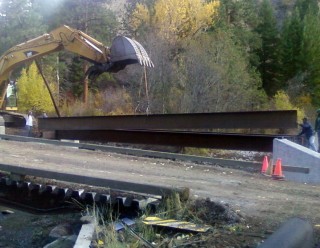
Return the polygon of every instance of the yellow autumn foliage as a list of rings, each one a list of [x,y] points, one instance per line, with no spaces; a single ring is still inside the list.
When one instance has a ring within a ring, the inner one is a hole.
[[[139,3],[136,6],[136,7],[132,14],[131,19],[131,27],[135,30],[136,30],[144,23],[150,25],[150,16],[148,8],[144,5]]]
[[[291,103],[289,96],[283,91],[278,91],[275,95],[273,99],[276,110],[297,110],[297,116],[298,120],[301,120],[305,115],[304,111],[303,109],[298,107]]]
[[[138,29],[141,25],[146,24],[157,31],[158,34],[165,39],[173,41],[192,36],[200,30],[207,28],[212,24],[220,2],[216,0],[208,2],[205,2],[201,0],[156,0],[153,11],[148,10],[147,6],[138,3],[132,15],[132,19],[131,23],[133,29]]]
[[[18,107],[21,112],[25,112],[29,110],[33,110],[35,112],[40,112],[45,111],[49,113],[54,112],[54,106],[48,90],[41,76],[38,71],[36,64],[33,62],[28,68],[24,68],[21,73],[21,76],[17,79],[18,83],[18,89],[17,93],[18,97]]]

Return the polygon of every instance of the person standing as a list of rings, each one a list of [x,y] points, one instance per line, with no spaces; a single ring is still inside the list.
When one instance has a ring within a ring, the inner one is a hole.
[[[29,111],[28,114],[26,121],[26,124],[27,136],[30,137],[32,136],[33,120],[33,115],[32,111]]]
[[[317,116],[315,122],[315,132],[317,132],[318,140],[318,151],[320,154],[320,109],[318,109],[317,112]]]
[[[308,120],[308,118],[304,117],[303,119],[303,123],[301,124],[299,124],[302,128],[301,132],[297,135],[300,136],[303,134],[304,134],[306,139],[308,143],[308,147],[313,150],[316,151],[317,151],[316,147],[315,146],[315,138],[313,129],[311,125]]]
[[[44,110],[41,117],[44,118],[48,118],[48,116]]]

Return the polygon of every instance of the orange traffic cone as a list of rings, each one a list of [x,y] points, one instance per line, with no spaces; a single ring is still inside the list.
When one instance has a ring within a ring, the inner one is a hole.
[[[276,163],[272,176],[273,179],[275,179],[279,180],[284,179],[284,175],[282,174],[282,170],[281,159],[277,159]]]
[[[269,166],[268,159],[267,155],[266,157],[265,155],[264,157],[262,165],[261,172],[263,174],[265,174]]]

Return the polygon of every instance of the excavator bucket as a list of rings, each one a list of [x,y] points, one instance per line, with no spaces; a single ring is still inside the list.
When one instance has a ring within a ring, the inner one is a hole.
[[[117,36],[113,41],[110,50],[110,60],[114,65],[114,69],[119,68],[123,69],[126,65],[137,63],[144,66],[150,67],[154,67],[154,66],[146,51],[140,43],[127,37],[123,36]]]
[[[110,50],[108,61],[107,63],[95,63],[94,61],[90,60],[94,65],[90,67],[86,73],[90,79],[95,79],[101,74],[105,72],[110,72],[115,73],[119,71],[124,69],[128,65],[138,63],[143,66],[154,67],[154,66],[146,51],[140,43],[127,37],[123,36],[117,36],[113,41]]]

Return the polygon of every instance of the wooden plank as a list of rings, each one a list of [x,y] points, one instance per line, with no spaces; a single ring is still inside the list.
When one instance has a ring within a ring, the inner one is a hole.
[[[300,173],[309,174],[310,170],[310,168],[304,167],[297,167],[293,166],[283,165],[282,168],[283,171],[291,172]]]

